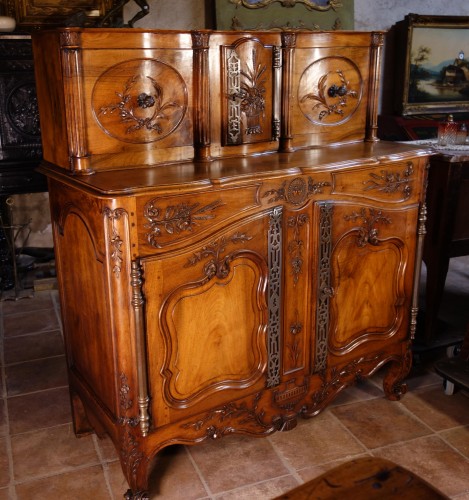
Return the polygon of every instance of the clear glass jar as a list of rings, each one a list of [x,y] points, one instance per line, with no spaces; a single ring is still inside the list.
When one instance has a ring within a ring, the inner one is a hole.
[[[462,123],[459,127],[457,132],[456,143],[456,144],[460,145],[464,145],[466,144],[467,136],[467,128],[465,123]]]

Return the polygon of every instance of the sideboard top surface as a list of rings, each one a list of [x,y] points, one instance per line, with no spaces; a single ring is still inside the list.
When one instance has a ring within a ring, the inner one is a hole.
[[[150,191],[155,192],[159,190],[166,191],[185,189],[206,189],[215,185],[224,186],[249,183],[267,177],[306,174],[327,170],[342,170],[362,165],[377,166],[385,161],[403,161],[409,158],[431,154],[433,150],[423,147],[409,146],[405,144],[380,141],[376,143],[359,143],[327,148],[300,150],[290,153],[281,153],[222,159],[207,163],[191,162],[127,170],[108,171],[98,172],[90,176],[73,176],[45,162],[40,170],[52,178],[56,178],[67,184],[79,185],[84,189],[101,196],[132,195]]]

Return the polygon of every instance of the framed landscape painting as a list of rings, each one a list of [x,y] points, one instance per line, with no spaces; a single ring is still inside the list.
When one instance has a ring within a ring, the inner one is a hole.
[[[402,46],[396,51],[402,65],[397,72],[403,76],[398,93],[399,98],[398,107],[403,115],[465,112],[469,111],[469,17],[449,16],[422,16],[410,14],[400,26],[397,32],[398,41]]]

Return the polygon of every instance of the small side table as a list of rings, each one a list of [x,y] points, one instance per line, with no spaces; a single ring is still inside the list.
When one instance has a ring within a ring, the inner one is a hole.
[[[462,151],[439,150],[430,160],[427,195],[427,233],[424,246],[423,259],[427,268],[427,278],[425,294],[426,310],[424,332],[417,332],[418,340],[428,345],[435,342],[438,337],[438,316],[443,295],[450,258],[460,256],[469,255],[469,146],[463,146]],[[461,339],[465,335],[462,331]]]

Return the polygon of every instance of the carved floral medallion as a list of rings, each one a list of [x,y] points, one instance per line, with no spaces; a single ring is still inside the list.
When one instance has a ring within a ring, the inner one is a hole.
[[[161,61],[150,59],[137,59],[123,62],[111,67],[98,78],[93,89],[92,100],[92,107],[95,118],[102,129],[109,135],[124,142],[139,143],[149,143],[161,140],[169,135],[179,126],[185,115],[187,108],[187,87],[181,75],[176,69]]]
[[[354,114],[360,103],[363,91],[363,81],[358,67],[349,59],[342,57],[326,57],[315,61],[306,68],[300,79],[298,93],[299,106],[304,116],[310,121],[316,124],[327,125],[338,125],[346,121]]]

